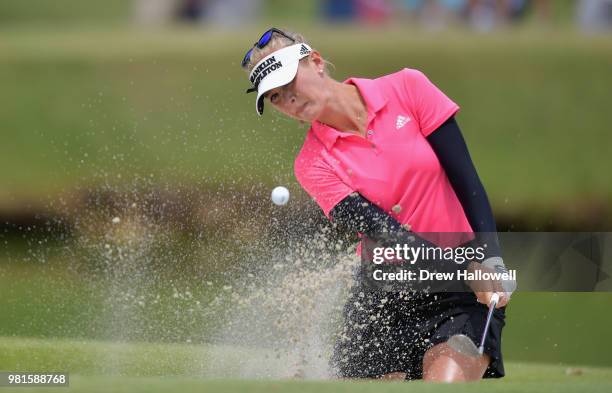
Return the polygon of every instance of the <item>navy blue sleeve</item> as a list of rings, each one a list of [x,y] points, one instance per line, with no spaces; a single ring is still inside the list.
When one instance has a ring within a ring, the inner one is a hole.
[[[374,240],[384,237],[387,233],[396,234],[400,234],[406,231],[396,219],[388,214],[379,207],[368,200],[358,193],[352,193],[337,204],[330,212],[330,216],[334,222],[353,231],[361,233]]]
[[[346,197],[330,210],[330,216],[334,222],[341,226],[361,233],[384,247],[393,247],[397,245],[413,247],[438,247],[433,243],[428,241],[402,226],[398,221],[375,204],[368,200],[358,193],[354,193]],[[433,272],[454,272],[467,268],[467,264],[457,264],[453,261],[442,259],[425,259],[420,261],[420,267]]]
[[[426,138],[429,142],[437,156],[461,204],[473,231],[478,233],[478,244],[487,244],[487,256],[500,256],[499,244],[496,232],[496,225],[487,195],[474,166],[464,139],[455,118],[452,116]]]

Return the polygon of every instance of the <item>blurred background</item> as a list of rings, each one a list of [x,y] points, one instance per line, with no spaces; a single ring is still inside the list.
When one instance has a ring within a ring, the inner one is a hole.
[[[352,76],[374,78],[406,67],[420,69],[462,108],[458,119],[498,220],[498,230],[551,231],[608,231],[612,226],[612,184],[610,180],[612,133],[612,1],[608,0],[283,0],[109,0],[102,2],[75,0],[0,1],[0,346],[7,355],[0,360],[0,370],[67,363],[70,356],[28,356],[42,344],[24,338],[145,342],[204,343],[225,324],[219,294],[229,290],[236,279],[270,267],[294,240],[306,237],[343,240],[342,247],[322,245],[320,252],[344,251],[353,239],[330,228],[314,202],[303,192],[293,177],[293,161],[308,129],[268,109],[264,118],[256,115],[245,72],[239,66],[245,52],[269,26],[298,31],[333,64],[332,76],[340,81]],[[508,360],[612,366],[612,343],[607,335],[612,297],[607,293],[517,293],[509,308],[504,348]],[[284,208],[272,208],[268,195],[275,185],[286,185],[293,198]]]

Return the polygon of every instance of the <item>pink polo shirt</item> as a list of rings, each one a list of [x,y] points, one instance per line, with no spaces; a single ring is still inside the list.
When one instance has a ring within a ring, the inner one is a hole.
[[[441,246],[457,245],[466,239],[449,242],[433,235],[428,237],[422,233],[431,232],[456,232],[471,233],[472,230],[461,205],[435,153],[425,138],[459,110],[459,106],[438,89],[423,73],[417,70],[405,68],[398,72],[373,79],[350,78],[343,82],[356,85],[367,105],[368,115],[366,137],[347,132],[341,132],[325,124],[316,121],[312,123],[300,152],[296,158],[294,169],[296,177],[304,189],[318,204],[328,218],[331,209],[352,192],[358,192],[365,198],[377,205],[401,223],[410,225],[411,229],[431,241]]]

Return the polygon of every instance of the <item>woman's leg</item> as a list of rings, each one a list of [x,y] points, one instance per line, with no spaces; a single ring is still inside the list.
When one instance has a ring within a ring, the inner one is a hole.
[[[406,373],[404,372],[394,372],[383,375],[378,379],[392,381],[396,380],[400,380],[402,381],[406,379]]]
[[[445,342],[436,345],[426,351],[423,360],[423,380],[438,382],[452,382],[473,381],[481,379],[485,372],[491,360],[489,355],[484,354],[477,358],[462,354],[454,350]]]

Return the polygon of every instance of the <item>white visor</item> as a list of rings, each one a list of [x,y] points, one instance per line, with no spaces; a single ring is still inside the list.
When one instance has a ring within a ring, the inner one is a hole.
[[[312,49],[306,43],[298,43],[273,52],[264,58],[255,65],[250,74],[249,78],[254,87],[246,92],[257,90],[256,107],[257,112],[261,117],[264,107],[264,99],[263,95],[270,90],[290,83],[296,75],[299,64],[299,60],[311,53]]]

